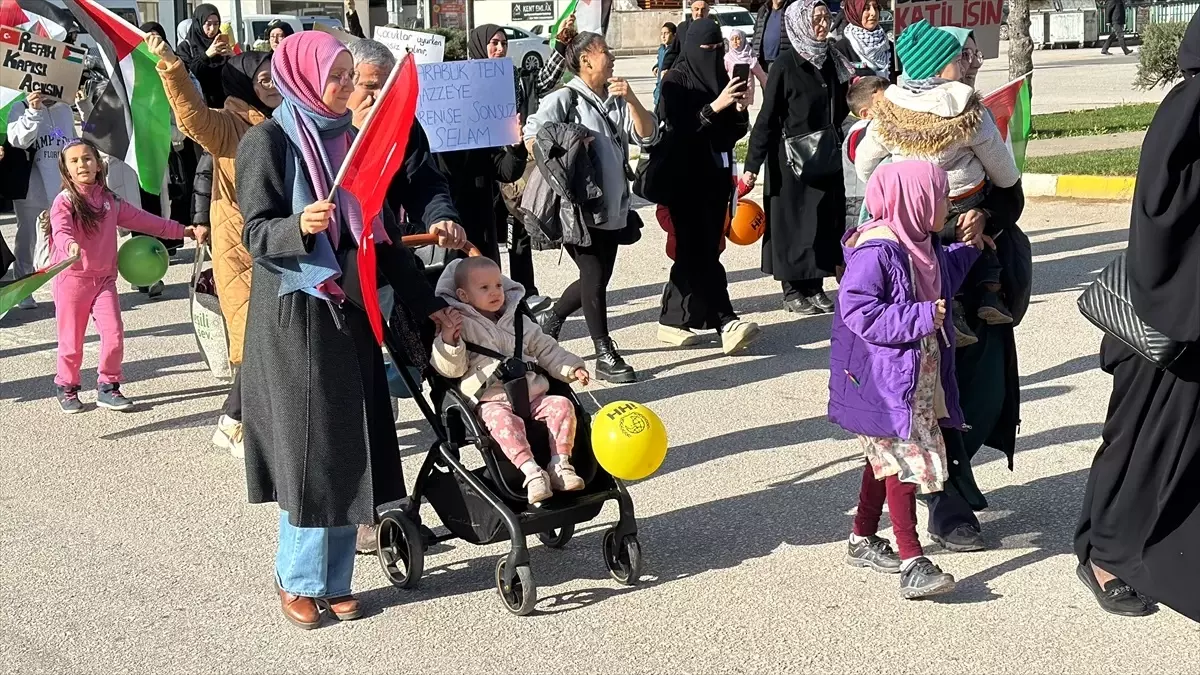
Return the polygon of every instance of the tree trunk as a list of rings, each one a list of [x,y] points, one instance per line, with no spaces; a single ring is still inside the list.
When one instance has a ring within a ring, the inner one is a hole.
[[[1029,0],[1011,0],[1008,19],[1009,31],[1009,81],[1014,80],[1032,71],[1033,67],[1033,44],[1030,34],[1030,23]],[[1032,96],[1032,75],[1030,81],[1030,92]]]

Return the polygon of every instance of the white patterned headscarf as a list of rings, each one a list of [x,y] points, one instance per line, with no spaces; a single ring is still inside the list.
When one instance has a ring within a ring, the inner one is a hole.
[[[822,67],[832,51],[839,80],[843,82],[849,81],[854,71],[853,67],[843,54],[837,50],[831,50],[829,40],[818,40],[813,25],[813,16],[816,6],[827,7],[825,0],[795,0],[785,11],[784,17],[785,25],[792,49],[818,69]]]

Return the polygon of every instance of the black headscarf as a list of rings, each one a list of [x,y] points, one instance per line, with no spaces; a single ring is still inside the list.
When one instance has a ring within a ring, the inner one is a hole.
[[[1159,106],[1144,139],[1133,200],[1127,258],[1131,297],[1137,316],[1174,341],[1200,341],[1200,76],[1200,10],[1188,26],[1179,51],[1178,64],[1186,79],[1171,90]]]
[[[221,16],[215,6],[206,3],[197,6],[191,18],[192,22],[188,29],[186,40],[192,47],[197,57],[205,53],[212,43],[216,36],[210,38],[205,35],[203,28],[206,19],[213,15]]]
[[[487,47],[492,38],[498,33],[502,31],[501,26],[494,24],[485,24],[475,28],[470,32],[468,40],[468,57],[472,59],[483,59],[488,58]]]
[[[276,19],[268,23],[265,33],[264,39],[269,39],[274,29],[278,28],[282,30],[285,38],[294,34],[294,28],[288,23],[280,19]]]
[[[272,56],[272,52],[249,51],[229,58],[222,70],[222,86],[227,97],[234,97],[242,100],[269,118],[273,109],[269,107],[259,99],[254,89],[255,75],[264,63],[269,62]]]
[[[163,26],[157,22],[150,21],[143,23],[140,27],[141,30],[146,33],[153,33],[159,36],[165,41],[168,39],[167,34]]]
[[[729,82],[729,76],[724,65],[724,46],[720,29],[715,21],[709,17],[693,21],[685,36],[685,42],[682,46],[682,58],[676,62],[674,68],[682,78],[682,83],[690,90],[703,93],[712,98],[717,97]],[[721,45],[714,49],[704,49],[700,46],[714,44]]]

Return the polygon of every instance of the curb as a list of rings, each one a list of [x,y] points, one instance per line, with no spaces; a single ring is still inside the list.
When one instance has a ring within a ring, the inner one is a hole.
[[[1125,201],[1132,198],[1136,177],[1083,176],[1077,175],[1023,174],[1022,183],[1026,197],[1053,197],[1073,199]]]

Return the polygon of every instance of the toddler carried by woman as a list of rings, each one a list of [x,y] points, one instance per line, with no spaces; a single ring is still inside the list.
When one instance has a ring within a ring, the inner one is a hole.
[[[955,580],[924,556],[916,529],[916,494],[938,492],[947,478],[946,450],[939,426],[964,427],[954,371],[955,350],[943,324],[953,319],[948,303],[979,254],[970,244],[958,243],[943,248],[935,236],[947,220],[949,186],[946,172],[926,161],[905,161],[879,166],[867,183],[866,206],[872,218],[842,238],[846,264],[832,328],[829,419],[848,431],[858,435],[867,459],[847,559],[850,565],[887,573],[900,573],[901,596],[912,600],[953,590]],[[901,553],[894,554],[888,541],[876,535],[885,499]]]
[[[89,317],[95,322],[100,338],[97,405],[114,410],[128,410],[133,404],[121,394],[123,347],[123,328],[116,284],[117,270],[117,227],[167,239],[196,238],[203,243],[206,229],[196,236],[191,228],[150,214],[120,199],[105,186],[105,166],[96,147],[90,141],[74,140],[64,147],[59,158],[59,169],[65,189],[56,197],[50,210],[50,252],[52,265],[77,255],[80,259],[53,279],[52,285],[57,321],[58,353],[56,382],[58,402],[63,413],[71,414],[83,410],[78,396],[84,339]]]
[[[499,266],[487,257],[476,257],[453,261],[444,269],[435,293],[462,314],[461,327],[445,326],[434,342],[430,363],[445,377],[460,379],[461,392],[479,402],[479,412],[484,424],[505,454],[526,476],[524,483],[529,503],[535,504],[551,497],[552,491],[574,491],[583,489],[584,483],[570,463],[576,427],[575,411],[571,400],[563,396],[547,395],[549,384],[545,376],[531,370],[526,376],[531,417],[545,423],[551,439],[552,455],[548,473],[535,463],[526,433],[524,421],[514,410],[502,381],[501,359],[472,351],[473,346],[511,357],[516,347],[516,321],[522,321],[522,360],[536,365],[549,374],[566,382],[578,380],[586,385],[591,380],[582,359],[566,350],[543,332],[534,321],[518,313],[518,304],[526,293],[521,285],[503,275]]]

